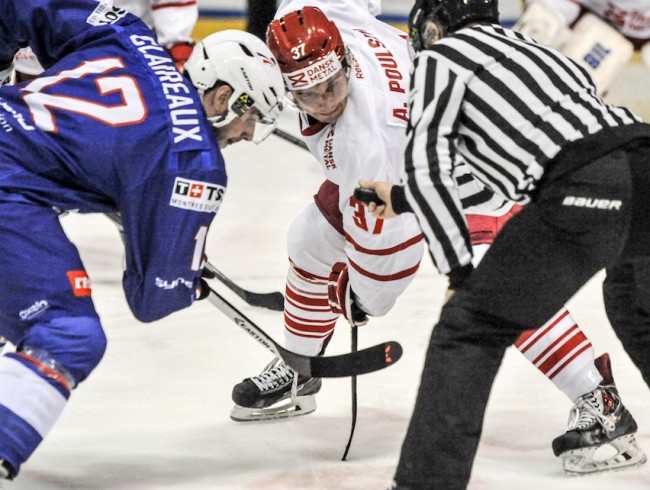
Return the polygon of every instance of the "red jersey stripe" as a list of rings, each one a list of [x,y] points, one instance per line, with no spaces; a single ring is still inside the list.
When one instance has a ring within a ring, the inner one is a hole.
[[[154,5],[150,8],[153,10],[158,10],[166,8],[180,8],[189,6],[196,5],[196,0],[190,0],[188,1],[181,2],[165,3],[167,4]]]
[[[390,255],[398,252],[416,244],[423,240],[423,235],[421,234],[410,239],[393,247],[382,249],[370,249],[363,247],[354,241],[354,240],[350,235],[346,233],[345,236],[347,241],[352,244],[357,251],[367,254],[372,255],[378,255],[382,256],[386,255]]]
[[[365,276],[377,281],[387,282],[390,281],[399,280],[414,274],[419,268],[420,262],[418,262],[415,266],[393,274],[387,275],[381,275],[377,274],[367,271],[351,260],[349,259],[349,265],[355,269],[356,271]]]

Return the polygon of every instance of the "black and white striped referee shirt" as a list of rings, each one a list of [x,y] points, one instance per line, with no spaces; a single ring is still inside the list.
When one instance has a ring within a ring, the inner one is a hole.
[[[500,197],[523,204],[527,202],[549,163],[572,142],[582,140],[609,128],[623,128],[642,121],[627,109],[606,105],[596,93],[595,85],[583,69],[556,51],[538,44],[527,37],[497,25],[475,25],[460,30],[434,44],[432,49],[423,51],[417,56],[411,81],[410,120],[403,178],[407,200],[418,218],[437,268],[445,274],[471,263],[471,244],[462,211],[461,196],[454,174],[454,161],[465,160],[474,177]]]

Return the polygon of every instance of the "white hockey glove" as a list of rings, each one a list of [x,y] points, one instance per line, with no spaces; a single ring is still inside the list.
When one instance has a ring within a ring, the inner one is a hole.
[[[541,44],[553,47],[557,49],[561,48],[570,37],[569,23],[559,11],[550,7],[542,0],[529,3],[513,27],[514,30],[523,34],[531,37]],[[579,9],[574,13],[569,15],[577,16]]]
[[[6,85],[10,83],[12,78],[13,69],[14,67],[12,62],[5,66],[0,66],[0,86]]]
[[[337,314],[343,314],[353,327],[362,326],[369,322],[367,315],[356,303],[354,294],[349,283],[348,266],[344,263],[338,261],[333,267],[329,277],[328,286],[328,299],[331,310]]]

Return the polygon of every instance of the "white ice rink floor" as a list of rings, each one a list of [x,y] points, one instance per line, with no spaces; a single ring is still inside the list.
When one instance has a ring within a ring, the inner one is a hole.
[[[4,483],[4,489],[21,490],[383,490],[392,478],[415,397],[426,345],[441,305],[446,280],[435,272],[427,255],[414,282],[386,317],[376,318],[358,332],[360,347],[393,338],[404,346],[404,358],[393,367],[358,379],[359,418],[348,462],[340,461],[350,430],[350,380],[342,379],[326,380],[318,397],[318,410],[310,416],[269,423],[235,423],[229,417],[231,387],[245,377],[255,374],[272,358],[264,348],[206,301],[153,324],[139,324],[128,310],[121,287],[122,246],[115,228],[105,216],[67,216],[63,223],[78,246],[92,280],[94,299],[109,340],[106,356],[91,377],[76,390],[60,420],[14,482]],[[273,137],[260,146],[242,143],[225,152],[231,181],[227,196],[211,230],[207,250],[210,261],[241,286],[259,292],[283,290],[286,267],[285,235],[292,219],[309,203],[321,180],[319,167],[307,153]],[[572,478],[564,475],[551,449],[551,440],[563,431],[571,402],[515,351],[510,348],[494,387],[469,490],[638,490],[650,488],[650,466],[592,477]],[[571,310],[599,353],[611,353],[615,377],[624,401],[639,423],[638,441],[650,453],[650,393],[613,334],[604,315],[600,287],[602,275],[587,285],[570,303]],[[224,288],[217,288],[276,339],[282,339],[282,314],[249,307]],[[327,354],[349,351],[349,326],[340,322]]]

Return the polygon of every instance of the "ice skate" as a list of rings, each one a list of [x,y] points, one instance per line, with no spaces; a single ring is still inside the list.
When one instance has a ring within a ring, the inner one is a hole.
[[[265,368],[261,374],[246,379],[234,386],[232,394],[232,398],[235,403],[230,415],[232,419],[239,422],[275,420],[310,414],[316,410],[315,394],[319,392],[322,382],[320,378],[306,377],[297,374],[280,359],[276,358]]]
[[[608,355],[604,354],[594,361],[603,378],[597,389],[580,397],[572,408],[566,432],[554,440],[552,445],[555,455],[561,458],[564,471],[572,475],[585,475],[643,465],[647,459],[645,453],[637,444],[634,434],[637,430],[637,424],[632,416],[622,403],[613,379]]]

